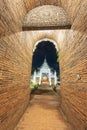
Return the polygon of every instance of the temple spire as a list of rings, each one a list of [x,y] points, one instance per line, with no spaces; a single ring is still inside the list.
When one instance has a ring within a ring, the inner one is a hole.
[[[46,58],[45,56],[44,61],[40,68],[47,69],[51,68],[50,67],[47,62]]]

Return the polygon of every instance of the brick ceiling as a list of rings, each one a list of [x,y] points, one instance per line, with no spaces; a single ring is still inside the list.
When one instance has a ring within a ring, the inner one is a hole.
[[[72,24],[74,20],[76,15],[77,14],[79,9],[81,6],[83,1],[81,0],[24,0],[25,5],[27,12],[36,7],[46,5],[50,5],[59,6],[63,8],[65,10],[68,17],[71,21]]]
[[[79,9],[83,10],[83,6],[87,6],[85,4],[85,0],[81,1],[83,0],[11,0],[13,1],[9,0],[0,0],[0,37],[3,36],[18,32],[22,31],[22,29],[23,21],[25,17],[28,12],[36,7],[46,5],[52,5],[62,7],[65,11],[68,18],[69,20],[70,18],[71,25],[73,25],[72,27],[74,28],[75,24],[78,26],[78,23],[75,23],[76,20],[75,20],[76,18],[80,19],[81,18],[77,17],[79,13]],[[81,12],[83,17],[86,14],[82,13],[83,12],[85,11],[81,11]],[[73,23],[74,21],[74,24]]]
[[[40,6],[35,8],[28,12],[24,19],[23,24],[24,29],[26,26],[26,29],[33,29],[31,28],[35,29],[36,28],[37,30],[38,26],[40,30],[40,28],[43,29],[41,28],[45,29],[43,28],[47,29],[46,28],[48,29],[48,27],[54,29],[54,27],[56,27],[55,29],[61,28],[65,29],[63,28],[70,28],[71,26],[70,20],[68,19],[66,13],[63,9],[62,7],[51,5],[43,5],[45,6]]]
[[[27,11],[28,11],[38,6],[47,5],[52,5],[61,6],[61,0],[24,0],[25,5],[27,9]]]

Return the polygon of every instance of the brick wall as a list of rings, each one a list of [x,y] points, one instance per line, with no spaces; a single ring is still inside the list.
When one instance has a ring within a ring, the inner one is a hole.
[[[60,69],[61,75],[61,88],[62,104],[61,104],[63,112],[64,112],[68,119],[70,123],[74,126],[74,130],[85,130],[87,123],[87,52],[87,45],[86,34],[82,34],[79,32],[68,32],[66,35],[67,39],[63,41],[65,43],[60,53],[61,58],[60,65],[61,71]],[[78,76],[79,74],[80,78]]]
[[[10,1],[12,0],[4,0],[6,1],[0,0],[0,37],[2,36],[9,35],[16,32],[20,32],[22,29],[22,25],[23,17],[25,16],[26,12],[25,6],[23,0],[17,0],[19,1],[15,0]]]
[[[26,108],[28,105],[30,96],[29,83],[30,76],[31,70],[31,58],[30,51],[32,51],[32,50],[29,45],[25,41],[24,43],[22,38],[21,40],[22,34],[16,34],[11,36],[10,36],[0,39],[0,130],[12,130],[19,120],[21,116],[24,112]]]
[[[61,70],[61,88],[62,104],[61,104],[63,112],[64,112],[68,119],[70,123],[74,126],[74,130],[86,130],[87,128],[87,32],[87,23],[87,11],[86,7],[87,3],[85,0],[80,7],[79,11],[76,17],[72,26],[72,30],[68,32],[67,30],[64,34],[65,34],[64,40],[62,42],[63,46],[62,44],[60,53],[61,59],[60,64]]]

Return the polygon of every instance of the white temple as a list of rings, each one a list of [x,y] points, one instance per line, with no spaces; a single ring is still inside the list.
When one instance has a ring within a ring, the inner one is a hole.
[[[54,74],[52,71],[50,67],[49,67],[47,63],[46,58],[45,58],[44,62],[40,68],[37,69],[40,71],[36,72],[38,71],[34,71],[34,73],[31,78],[31,80],[34,84],[38,83],[39,85],[43,83],[48,83],[50,85],[54,84],[55,86],[57,83],[57,77],[56,72],[54,69]]]

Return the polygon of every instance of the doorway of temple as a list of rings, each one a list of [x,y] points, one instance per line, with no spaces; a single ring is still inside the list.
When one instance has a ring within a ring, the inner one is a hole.
[[[42,77],[41,84],[49,84],[49,73],[42,73]]]
[[[59,65],[59,54],[57,49],[54,43],[48,40],[43,40],[39,42],[37,43],[39,44],[37,44],[33,53],[32,68],[33,72],[32,70],[31,77],[31,81],[35,84],[39,84],[39,85],[43,84],[47,84],[51,86],[52,85],[57,85],[59,81],[58,80],[60,76]]]

